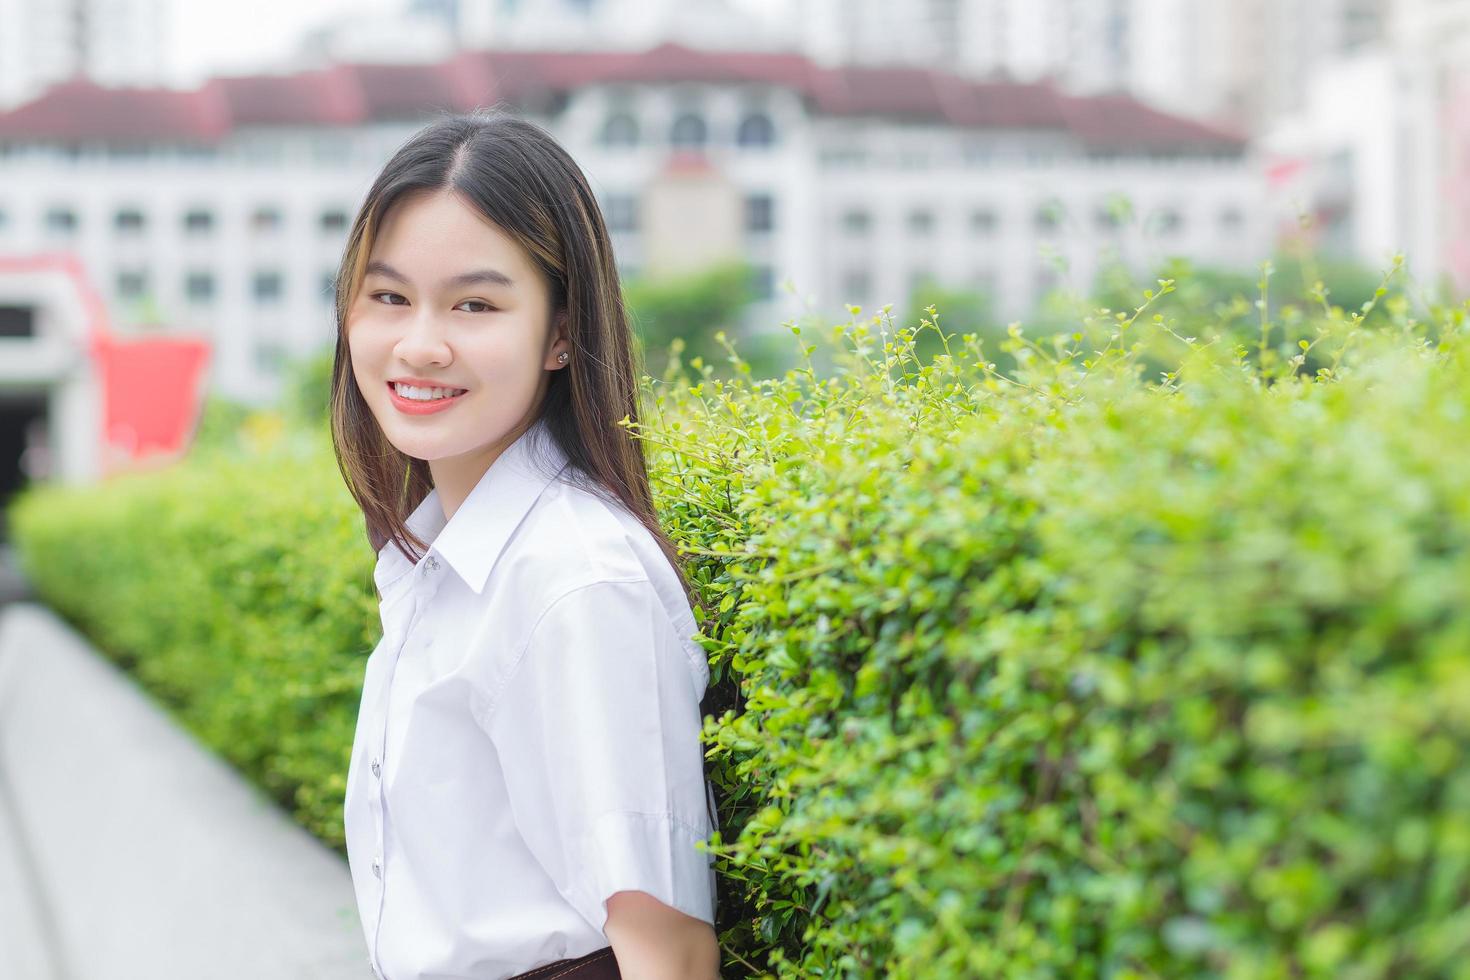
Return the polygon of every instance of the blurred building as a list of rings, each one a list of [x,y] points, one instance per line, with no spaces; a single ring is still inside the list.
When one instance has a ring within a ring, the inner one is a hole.
[[[1395,252],[1405,252],[1409,272],[1424,289],[1470,294],[1470,3],[1465,0],[1394,0],[1383,37],[1318,64],[1307,80],[1301,102],[1266,131],[1262,145],[1276,157],[1281,175],[1272,185],[1278,213],[1302,211],[1313,219],[1308,237],[1320,250],[1386,268]]]
[[[977,0],[798,0],[789,9],[803,49],[822,64],[898,64],[943,68],[971,76],[1031,81],[1050,79],[1072,93],[1125,92],[1158,107],[1251,130],[1301,106],[1309,76],[1322,62],[1383,37],[1388,0]]]
[[[1470,295],[1470,3],[1465,0],[1395,0],[1391,47],[1400,72],[1391,82],[1401,96],[1393,122],[1399,134],[1404,168],[1397,195],[1410,217],[1403,233],[1410,254],[1419,257],[1422,271],[1434,274],[1433,285],[1446,285],[1459,296]]]
[[[155,84],[164,80],[169,48],[169,0],[0,0],[0,109],[30,99],[51,84],[81,75],[104,85]]]
[[[0,254],[0,504],[27,481],[53,477],[71,482],[93,478],[101,471],[102,409],[97,370],[89,357],[97,309],[76,261],[63,257],[19,257]]]
[[[249,401],[275,396],[282,358],[316,351],[333,338],[332,284],[349,223],[376,170],[432,110],[504,105],[549,128],[585,168],[600,199],[624,275],[670,276],[723,257],[751,262],[758,301],[747,327],[766,331],[811,308],[839,315],[846,304],[906,306],[914,287],[925,280],[987,294],[999,316],[1020,317],[1053,285],[1089,291],[1098,263],[1113,255],[1142,272],[1172,253],[1219,265],[1250,266],[1267,250],[1262,184],[1241,137],[1150,109],[1125,96],[1073,97],[1044,84],[982,82],[915,68],[823,67],[790,52],[709,52],[667,43],[649,50],[616,52],[467,51],[435,64],[350,64],[289,75],[215,78],[195,91],[108,89],[78,80],[0,116],[0,252],[72,251],[101,289],[119,331],[190,330],[214,337],[212,388]],[[1132,222],[1115,207],[1122,197],[1132,202]]]

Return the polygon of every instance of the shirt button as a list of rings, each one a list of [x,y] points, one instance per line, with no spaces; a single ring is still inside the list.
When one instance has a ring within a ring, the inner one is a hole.
[[[376,878],[381,879],[381,867],[379,861],[375,859],[372,864],[372,870]]]
[[[374,776],[377,777],[380,775],[380,768],[379,763],[375,758],[371,764],[371,769]]]
[[[425,570],[425,575],[432,571],[437,571],[439,568],[439,564],[436,558],[431,555],[426,559]]]

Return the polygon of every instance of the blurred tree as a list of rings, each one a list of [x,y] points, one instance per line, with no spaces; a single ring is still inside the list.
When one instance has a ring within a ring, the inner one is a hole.
[[[331,377],[334,358],[334,343],[329,343],[311,355],[290,360],[285,367],[282,410],[292,427],[327,428]]]
[[[187,450],[189,454],[231,451],[239,447],[239,434],[244,423],[253,410],[248,404],[216,394],[209,394],[205,398],[193,439]]]
[[[729,337],[738,337],[741,316],[754,298],[751,266],[743,262],[722,263],[687,276],[651,278],[633,277],[623,282],[624,301],[634,330],[643,347],[646,373],[658,378],[668,363],[670,343],[678,336],[685,344],[681,357],[686,366],[695,356],[714,366],[718,375],[726,377],[728,352],[713,337],[722,329]],[[738,340],[734,343],[741,357],[752,363],[753,375],[763,373],[746,349],[748,345]]]
[[[1232,270],[1209,266],[1198,266],[1186,257],[1174,257],[1161,264],[1152,276],[1135,276],[1115,262],[1105,265],[1098,273],[1093,290],[1094,304],[1115,310],[1131,310],[1143,302],[1143,289],[1157,289],[1157,279],[1175,279],[1176,291],[1151,306],[1153,312],[1176,313],[1191,311],[1223,319],[1242,310],[1242,303],[1258,318],[1255,301],[1260,298],[1260,270]],[[1268,286],[1268,301],[1273,312],[1289,305],[1320,310],[1320,304],[1311,293],[1318,279],[1326,287],[1328,303],[1352,311],[1372,298],[1387,269],[1375,270],[1364,264],[1339,258],[1278,253],[1272,260],[1273,271]]]

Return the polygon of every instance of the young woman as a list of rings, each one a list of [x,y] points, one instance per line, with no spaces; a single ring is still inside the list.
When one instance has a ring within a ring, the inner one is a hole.
[[[345,832],[351,872],[372,968],[384,980],[625,977],[699,980],[718,977],[713,856],[696,848],[715,828],[699,735],[708,670],[678,555],[657,523],[639,444],[617,420],[638,418],[637,365],[609,239],[596,200],[578,166],[545,130],[510,115],[482,112],[439,119],[407,140],[372,184],[351,231],[338,278],[331,418],[336,458],[378,554],[375,576],[384,636],[368,659],[345,796]]]

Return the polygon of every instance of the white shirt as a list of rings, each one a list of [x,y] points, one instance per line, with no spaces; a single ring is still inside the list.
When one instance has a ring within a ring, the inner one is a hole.
[[[344,819],[349,864],[372,967],[384,980],[499,980],[557,960],[579,957],[607,946],[605,900],[619,890],[638,890],[713,925],[715,906],[714,856],[695,847],[711,835],[712,794],[704,776],[699,703],[708,682],[708,657],[696,639],[697,623],[666,556],[628,509],[567,482],[576,471],[540,420],[496,459],[446,525],[437,491],[431,491],[406,522],[431,547],[414,565],[390,541],[380,550],[376,569],[383,637],[366,662],[362,698],[346,785]]]

